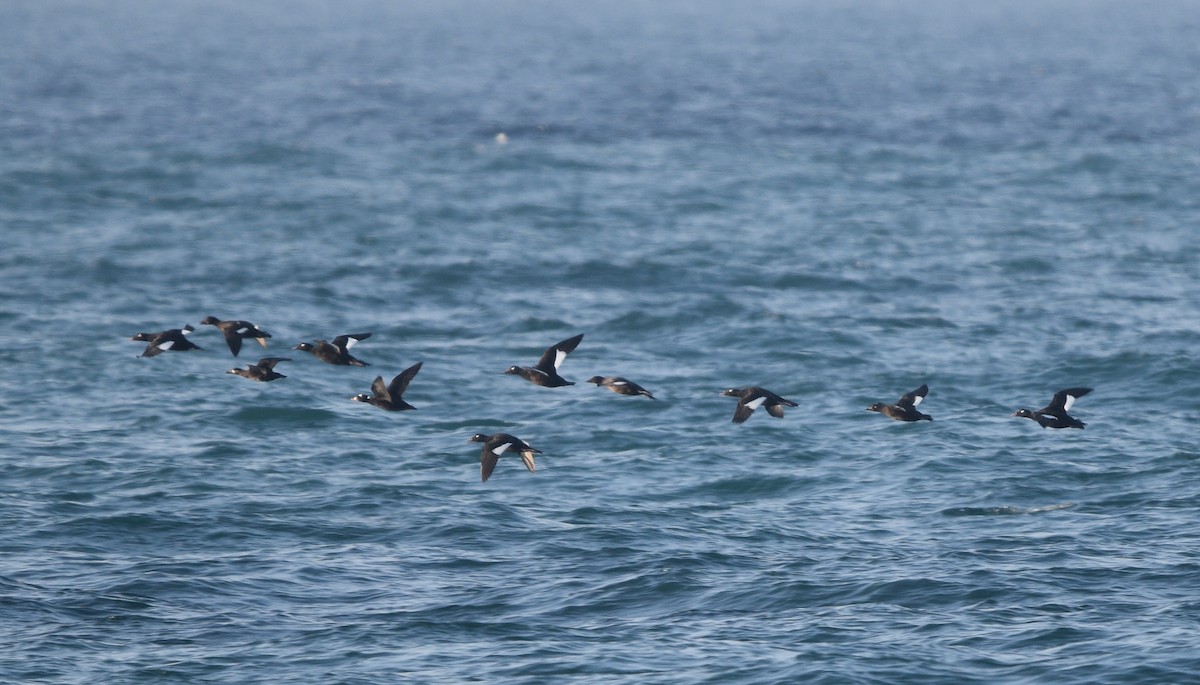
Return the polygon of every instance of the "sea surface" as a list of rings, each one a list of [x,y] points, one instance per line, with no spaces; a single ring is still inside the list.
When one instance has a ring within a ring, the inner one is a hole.
[[[835,683],[1200,683],[1200,6],[1193,2],[869,0],[558,1],[50,0],[0,3],[0,683],[31,683]],[[585,338],[559,369],[575,386],[545,389],[501,372],[580,332]],[[543,451],[532,474],[510,453],[482,483],[475,433],[511,432]],[[1071,410],[1088,428],[1051,431],[1011,413],[1044,406],[1057,389],[1093,387]],[[419,409],[392,414],[348,399],[421,360],[423,367],[403,397]],[[725,387],[764,386],[801,405],[735,425]],[[368,368],[328,366],[292,345],[367,330],[374,335],[353,349]],[[203,350],[144,358],[132,335],[187,325]],[[925,384],[930,422],[900,423],[864,409]],[[273,338],[232,356],[207,316],[258,322]],[[278,382],[255,383],[225,372],[268,355],[288,357]],[[624,397],[583,382],[593,375],[625,375],[658,398]]]

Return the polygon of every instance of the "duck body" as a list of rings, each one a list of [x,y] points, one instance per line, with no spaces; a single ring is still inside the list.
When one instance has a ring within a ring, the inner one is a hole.
[[[195,330],[190,324],[178,329],[169,329],[156,333],[139,333],[131,337],[130,340],[149,343],[140,357],[153,357],[165,351],[173,351],[177,352],[203,349],[189,340],[185,337]]]
[[[534,455],[543,453],[516,437],[505,433],[499,433],[490,435],[479,433],[471,437],[468,441],[483,443],[481,454],[481,481],[487,481],[494,469],[500,456],[510,450],[519,454],[524,464],[530,472],[535,472],[535,462]]]
[[[272,336],[257,325],[243,320],[233,320],[223,321],[212,316],[208,316],[200,322],[205,325],[212,325],[218,328],[222,333],[233,356],[238,356],[244,339],[253,339],[264,348],[268,347],[266,340]]]
[[[274,367],[278,362],[287,361],[291,359],[272,357],[263,357],[256,364],[248,365],[245,369],[239,368],[230,369],[227,373],[236,375],[256,381],[267,382],[283,378],[287,376],[274,371]]]
[[[1056,392],[1047,406],[1035,411],[1023,408],[1017,410],[1011,416],[1033,419],[1043,428],[1072,428],[1081,429],[1085,428],[1086,424],[1067,413],[1077,399],[1091,392],[1092,388],[1081,387],[1062,390]]]
[[[633,396],[643,395],[652,399],[656,399],[649,391],[636,383],[622,377],[616,376],[603,377],[599,376],[594,376],[585,381],[594,384],[598,387],[605,387],[613,392],[624,395]]]
[[[924,399],[928,393],[928,388],[926,384],[922,384],[919,388],[903,395],[895,404],[875,403],[867,407],[867,411],[877,412],[898,421],[911,422],[923,420],[933,421],[932,417],[915,409]]]
[[[772,416],[778,418],[783,418],[784,414],[783,407],[795,407],[799,405],[795,402],[784,398],[766,389],[756,386],[752,386],[744,388],[731,388],[723,391],[722,395],[740,398],[731,421],[738,424],[744,423],[760,405]]]
[[[351,400],[367,403],[378,408],[390,411],[398,411],[415,410],[416,407],[404,401],[401,396],[407,388],[412,379],[421,368],[423,362],[418,362],[394,377],[390,383],[385,385],[382,377],[377,376],[372,385],[372,394],[361,393],[352,397]]]
[[[369,338],[372,334],[368,332],[362,333],[339,335],[330,342],[323,340],[316,340],[315,344],[306,342],[299,343],[292,349],[308,352],[320,360],[333,365],[345,365],[363,367],[369,366],[369,364],[351,355],[349,350],[360,341]]]
[[[547,387],[559,387],[572,385],[576,383],[567,380],[559,375],[558,370],[567,355],[575,349],[583,338],[583,333],[550,346],[543,354],[536,365],[532,367],[510,366],[504,373],[512,375],[517,375],[536,385]]]

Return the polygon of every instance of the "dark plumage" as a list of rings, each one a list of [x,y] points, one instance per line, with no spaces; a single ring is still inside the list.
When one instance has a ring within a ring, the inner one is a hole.
[[[795,407],[799,404],[781,397],[772,392],[760,387],[753,386],[745,388],[733,388],[725,390],[722,394],[726,396],[738,397],[739,399],[732,421],[737,424],[744,423],[758,407],[763,406],[771,416],[781,419],[784,415],[783,406]]]
[[[643,395],[652,399],[656,399],[648,390],[637,384],[622,377],[613,376],[609,377],[594,376],[586,381],[595,384],[599,387],[605,387],[616,393],[631,396]]]
[[[879,412],[886,416],[895,420],[910,422],[922,420],[933,421],[932,417],[915,409],[923,400],[928,393],[928,387],[924,383],[920,387],[901,396],[895,404],[875,403],[868,407],[867,411]]]
[[[153,357],[164,351],[185,351],[203,349],[186,338],[186,336],[195,330],[190,324],[180,329],[170,329],[157,333],[139,333],[129,338],[134,341],[147,342],[147,346],[140,356],[145,357]]]
[[[246,321],[236,320],[223,321],[210,315],[201,321],[202,324],[215,326],[221,331],[233,356],[238,356],[242,345],[242,339],[251,338],[257,341],[263,348],[267,347],[266,339],[272,336],[255,324]]]
[[[1083,429],[1087,425],[1066,413],[1078,398],[1090,393],[1092,388],[1071,388],[1056,392],[1049,404],[1045,407],[1036,411],[1022,408],[1013,413],[1012,416],[1033,419],[1043,428],[1072,428]]]
[[[372,395],[362,393],[352,396],[352,400],[367,403],[385,410],[394,411],[412,410],[417,409],[403,400],[402,395],[413,378],[421,368],[423,362],[418,362],[394,377],[390,383],[385,385],[382,377],[377,376],[372,385]]]
[[[509,367],[504,373],[520,376],[537,385],[548,387],[559,387],[575,384],[563,378],[558,374],[557,370],[567,355],[575,349],[583,338],[583,333],[562,341],[548,348],[543,354],[536,365],[528,368],[516,366]]]
[[[305,342],[297,344],[293,349],[312,353],[315,357],[327,363],[337,365],[347,365],[363,367],[370,365],[352,356],[348,350],[360,341],[369,338],[372,333],[361,333],[340,335],[334,338],[332,343],[321,340],[315,340],[316,345]]]
[[[519,453],[525,465],[530,472],[534,472],[535,468],[534,454],[543,453],[521,440],[509,434],[501,433],[490,435],[479,433],[471,437],[468,441],[484,443],[481,453],[481,475],[482,481],[488,480],[496,465],[501,454],[511,449]]]
[[[226,373],[234,374],[257,381],[267,382],[286,377],[285,375],[275,372],[274,367],[278,362],[287,361],[291,359],[272,357],[265,357],[260,359],[257,363],[248,366],[244,369],[237,368],[231,369]]]

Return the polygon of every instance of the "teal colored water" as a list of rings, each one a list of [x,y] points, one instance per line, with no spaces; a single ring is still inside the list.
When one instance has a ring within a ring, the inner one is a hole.
[[[563,3],[227,2],[47,2],[0,7],[0,671],[9,683],[547,683],[1198,683],[1200,627],[1200,392],[1200,242],[1200,12],[1190,3],[1043,2],[948,3],[621,2],[591,9]],[[546,390],[501,372],[580,332],[586,337],[560,370],[578,385]],[[1009,415],[1075,385],[1096,388],[1071,409],[1087,429],[1050,431]],[[474,433],[504,431],[543,450],[532,475],[510,454],[482,484]],[[780,420],[761,412],[737,426],[723,388],[759,384],[801,403]],[[425,363],[404,397],[419,409],[391,414],[348,399],[418,361]],[[301,341],[373,331],[354,351],[369,368],[332,367],[290,347]],[[254,320],[274,336],[233,358],[204,316]],[[189,324],[202,351],[145,357],[130,335]],[[924,384],[932,423],[902,424],[863,409]],[[224,372],[265,354],[289,357],[277,383],[253,383]],[[659,399],[621,397],[582,382],[592,375],[626,375]]]

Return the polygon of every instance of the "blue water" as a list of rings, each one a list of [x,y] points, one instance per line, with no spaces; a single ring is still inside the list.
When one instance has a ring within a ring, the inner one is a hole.
[[[1200,8],[1189,2],[624,2],[206,2],[43,2],[0,5],[0,589],[0,681],[7,683],[683,683],[1200,683],[1200,356]],[[206,315],[252,320],[266,328],[286,379],[263,385],[224,373],[265,353],[252,343],[234,360],[210,326],[191,336],[205,350],[143,359],[131,334],[196,324]],[[586,337],[560,370],[576,386],[546,390],[500,372],[579,332]],[[1088,429],[1053,431],[1009,415],[1074,385],[1096,388],[1071,409]],[[543,451],[533,475],[509,454],[483,484],[474,432],[512,432]],[[739,426],[721,389],[755,383],[802,403],[779,420],[760,412]],[[420,360],[425,364],[404,397],[419,410],[392,414],[348,399]],[[373,331],[354,351],[370,368],[331,367],[289,347],[300,341]],[[924,383],[933,423],[902,424],[863,410]],[[621,397],[582,381],[616,373],[642,383],[660,399]]]

